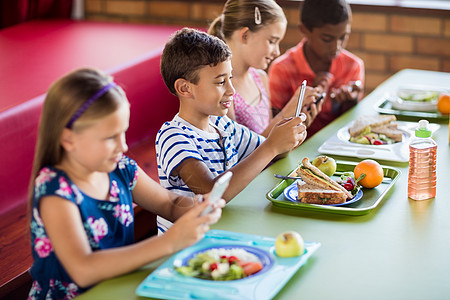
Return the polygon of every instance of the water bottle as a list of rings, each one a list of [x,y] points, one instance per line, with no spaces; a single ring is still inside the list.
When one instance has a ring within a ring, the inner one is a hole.
[[[431,137],[431,132],[428,128],[429,121],[425,120],[420,120],[417,128],[415,131],[415,135],[412,139],[409,146],[410,153],[409,162],[408,189],[408,197],[414,200],[422,200],[435,197],[436,193],[436,162],[437,144]]]

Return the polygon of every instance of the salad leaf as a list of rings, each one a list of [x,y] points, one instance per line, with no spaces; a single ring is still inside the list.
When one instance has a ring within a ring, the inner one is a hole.
[[[176,270],[183,275],[191,277],[195,277],[199,275],[201,273],[189,266],[180,266],[182,267],[177,267]]]
[[[344,172],[336,182],[341,185],[352,193],[352,195],[356,195],[360,189],[361,187],[359,183],[360,179],[361,181],[365,176],[365,174],[363,174],[357,179],[355,179],[355,176],[353,172]]]
[[[185,276],[194,277],[203,279],[224,281],[240,279],[247,276],[243,267],[245,263],[235,256],[234,255],[222,256],[218,259],[217,259],[205,252],[198,254],[189,260],[186,266],[176,267],[175,268],[179,273]]]
[[[439,95],[436,91],[431,91],[411,90],[401,90],[398,92],[398,96],[403,100],[407,101],[424,102],[430,102],[437,99]]]

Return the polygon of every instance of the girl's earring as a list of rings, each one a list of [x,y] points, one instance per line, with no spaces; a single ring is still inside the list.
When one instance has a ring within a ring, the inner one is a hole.
[[[258,7],[255,7],[255,23],[256,25],[260,25],[262,22],[261,14],[260,11]]]

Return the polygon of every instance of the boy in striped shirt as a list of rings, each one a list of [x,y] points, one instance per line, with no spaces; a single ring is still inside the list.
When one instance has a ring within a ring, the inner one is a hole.
[[[171,92],[179,98],[180,106],[178,114],[170,121],[163,124],[156,137],[156,147],[159,179],[162,186],[179,194],[188,196],[209,192],[218,178],[229,170],[234,173],[228,188],[223,196],[224,200],[229,201],[246,187],[274,158],[298,147],[306,137],[306,128],[302,123],[305,119],[305,115],[280,121],[266,139],[225,116],[232,102],[235,91],[231,83],[232,74],[231,53],[227,45],[220,39],[193,29],[185,28],[176,32],[169,40],[164,49],[161,60],[161,73],[165,83]],[[164,232],[172,223],[158,216],[158,225],[159,233]]]

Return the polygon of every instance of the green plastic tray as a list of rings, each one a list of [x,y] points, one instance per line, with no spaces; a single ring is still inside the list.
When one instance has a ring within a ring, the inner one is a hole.
[[[393,108],[390,101],[382,97],[378,102],[374,104],[374,109],[380,113],[386,114],[390,114],[402,116],[416,117],[428,119],[443,120],[448,120],[450,116],[444,115],[437,111],[424,112],[416,111],[400,110]]]
[[[368,213],[379,205],[393,185],[394,185],[401,173],[398,169],[382,165],[384,173],[384,180],[380,185],[372,189],[363,188],[363,194],[362,199],[354,203],[342,206],[335,206],[323,205],[309,204],[298,202],[293,202],[286,199],[283,193],[284,189],[293,183],[294,179],[287,179],[283,180],[265,195],[271,202],[276,206],[298,210],[305,210],[314,211],[337,214],[354,215],[363,215]],[[337,168],[336,173],[353,171],[357,163],[353,162],[337,161]],[[298,166],[286,175],[291,175],[296,171],[299,166]],[[339,176],[333,176],[334,179]]]

